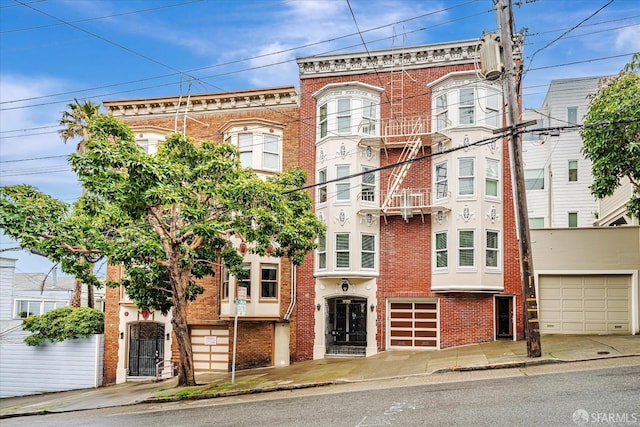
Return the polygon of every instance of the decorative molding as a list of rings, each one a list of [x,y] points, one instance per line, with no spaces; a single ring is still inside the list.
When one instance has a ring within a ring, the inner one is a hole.
[[[497,208],[493,205],[492,205],[489,210],[486,214],[486,219],[488,219],[492,224],[500,220],[500,216],[497,211]]]
[[[458,64],[472,64],[478,62],[480,39],[471,39],[454,42],[405,47],[401,49],[387,49],[364,52],[360,52],[321,56],[317,56],[298,58],[299,74],[301,79],[315,77],[323,75],[340,75],[359,74],[369,72],[377,72],[391,70],[400,67],[404,70],[435,67]]]
[[[190,96],[180,96],[104,101],[103,104],[109,114],[117,118],[137,116],[173,116],[177,113],[184,114],[186,109],[188,114],[205,114],[216,111],[233,110],[261,110],[265,108],[287,107],[292,108],[298,107],[299,103],[298,92],[294,86],[288,86],[270,89],[262,89],[232,92],[200,94],[194,94]]]
[[[347,216],[345,211],[343,210],[345,209],[340,209],[340,210],[337,216],[334,220],[334,223],[338,223],[342,226],[343,226],[347,223],[351,223],[351,218]]]
[[[469,222],[471,219],[475,220],[476,216],[475,212],[474,212],[470,209],[469,205],[465,204],[462,210],[463,211],[458,212],[458,218],[462,218],[465,222]]]

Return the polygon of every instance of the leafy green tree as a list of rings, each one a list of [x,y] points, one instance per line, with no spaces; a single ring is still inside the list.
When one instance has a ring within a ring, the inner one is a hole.
[[[100,107],[99,105],[90,101],[81,102],[74,98],[74,102],[67,105],[67,109],[63,113],[59,123],[62,128],[59,133],[65,143],[70,139],[77,138],[81,138],[76,148],[77,152],[84,152],[86,142],[89,138],[89,123],[98,116]],[[78,279],[76,279],[74,291],[72,298],[72,305],[78,307],[81,305],[82,282]],[[93,286],[87,284],[87,305],[92,308],[94,307],[94,297]]]
[[[594,179],[591,189],[593,195],[598,198],[610,197],[620,185],[621,178],[628,178],[633,186],[632,196],[626,207],[630,215],[640,218],[640,74],[640,54],[635,54],[632,61],[614,78],[605,84],[591,97],[589,110],[585,118],[585,126],[581,133],[583,140],[583,154],[592,161],[592,172]]]
[[[37,346],[42,344],[46,341],[54,342],[58,342],[71,339],[86,338],[96,334],[100,334],[104,332],[104,313],[99,310],[87,307],[62,307],[50,311],[42,315],[30,316],[24,320],[22,325],[24,329],[33,333],[24,339],[25,343],[31,346]]]
[[[302,186],[306,178],[304,171],[296,168],[263,181],[250,170],[241,167],[237,149],[229,144],[204,141],[197,144],[183,135],[173,134],[159,148],[155,155],[147,155],[136,142],[130,128],[112,117],[101,115],[92,121],[86,151],[71,155],[71,163],[86,191],[70,211],[66,205],[27,186],[4,187],[0,189],[0,227],[27,248],[33,248],[60,262],[63,270],[80,278],[86,283],[99,284],[89,265],[102,255],[108,257],[110,263],[125,266],[125,275],[120,282],[138,307],[172,313],[172,324],[180,353],[179,385],[195,385],[192,348],[186,319],[187,305],[204,291],[196,280],[212,274],[221,263],[225,265],[240,279],[247,273],[242,268],[242,256],[234,249],[233,240],[239,239],[247,243],[252,253],[289,257],[294,264],[301,264],[306,253],[315,247],[315,239],[325,231],[311,210],[311,200],[307,191],[292,191]]]

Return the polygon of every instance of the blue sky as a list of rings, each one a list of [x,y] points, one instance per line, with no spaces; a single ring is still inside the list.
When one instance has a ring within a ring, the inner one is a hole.
[[[61,113],[74,97],[99,103],[106,100],[214,92],[298,84],[296,57],[350,51],[367,50],[479,38],[484,31],[496,31],[496,15],[490,0],[75,0],[0,0],[0,184],[28,183],[69,203],[80,195],[80,188],[64,157],[75,149],[75,143],[64,144],[56,132]],[[515,29],[525,33],[523,100],[525,107],[540,107],[549,82],[554,79],[616,74],[635,52],[640,52],[640,9],[636,0],[514,0]],[[45,272],[50,264],[36,256],[15,252],[5,252],[1,255],[18,258],[18,271]],[[3,236],[0,249],[16,245]]]

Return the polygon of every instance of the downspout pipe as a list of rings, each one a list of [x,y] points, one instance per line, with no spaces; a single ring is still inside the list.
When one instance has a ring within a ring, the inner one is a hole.
[[[286,312],[283,318],[285,321],[289,321],[294,308],[296,304],[296,293],[297,295],[296,289],[297,285],[296,280],[296,265],[292,263],[291,274],[291,300]]]

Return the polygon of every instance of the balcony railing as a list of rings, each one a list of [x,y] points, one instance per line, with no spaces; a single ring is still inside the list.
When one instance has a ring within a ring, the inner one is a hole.
[[[384,216],[395,216],[400,215],[407,220],[415,215],[421,215],[424,221],[424,216],[435,212],[448,210],[447,206],[439,205],[433,205],[431,198],[431,189],[422,188],[420,189],[406,189],[402,188],[390,194],[382,190],[378,196],[380,201],[387,201],[386,205],[374,207],[367,207],[363,206],[359,212],[364,215],[369,214]],[[360,200],[366,201],[368,199],[364,198]]]

